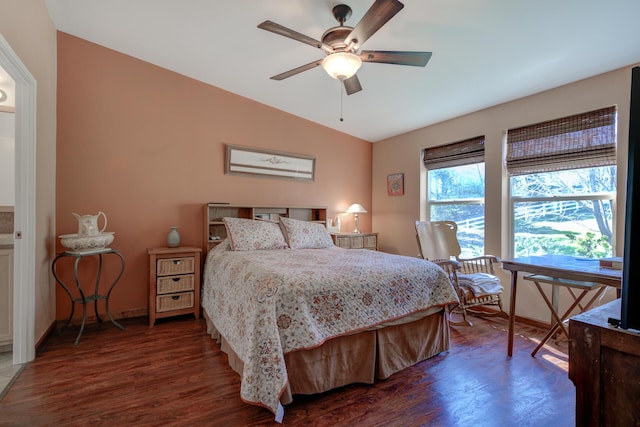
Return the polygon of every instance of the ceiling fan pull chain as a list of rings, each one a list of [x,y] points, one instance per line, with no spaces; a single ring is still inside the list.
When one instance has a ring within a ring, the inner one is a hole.
[[[340,121],[342,122],[344,121],[343,116],[343,95],[344,91],[342,81],[339,81],[340,89]]]

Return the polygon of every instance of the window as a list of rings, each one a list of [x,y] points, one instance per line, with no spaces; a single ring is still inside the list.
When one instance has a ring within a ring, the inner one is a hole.
[[[457,236],[462,250],[462,257],[470,257],[484,254],[484,204],[485,182],[484,151],[484,137],[478,137],[442,146],[424,149],[424,163],[427,170],[427,200],[429,217],[430,221],[449,220],[456,222],[458,226],[458,232]]]
[[[615,106],[599,110],[507,131],[507,167],[510,177],[512,240],[511,250],[514,257],[547,254],[557,254],[595,258],[611,256],[613,249],[613,218],[616,190],[616,113]]]

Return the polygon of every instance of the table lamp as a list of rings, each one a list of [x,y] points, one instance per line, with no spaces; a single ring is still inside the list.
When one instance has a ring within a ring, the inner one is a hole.
[[[353,213],[354,215],[355,227],[354,233],[360,233],[359,229],[358,228],[359,224],[359,220],[358,215],[360,213],[367,213],[367,212],[362,205],[358,203],[354,203],[348,208],[346,212],[349,213]]]

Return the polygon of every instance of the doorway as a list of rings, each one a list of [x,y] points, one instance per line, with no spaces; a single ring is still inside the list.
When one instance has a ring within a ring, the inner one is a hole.
[[[13,245],[15,190],[15,118],[14,110],[15,106],[15,85],[13,80],[0,66],[0,361],[0,371],[2,371],[2,364],[12,363],[13,329],[13,271],[14,265],[13,258]]]
[[[16,90],[15,125],[15,184],[14,255],[13,318],[13,363],[18,365],[35,359],[35,242],[36,160],[36,81],[6,40],[0,34],[0,65],[14,81]]]

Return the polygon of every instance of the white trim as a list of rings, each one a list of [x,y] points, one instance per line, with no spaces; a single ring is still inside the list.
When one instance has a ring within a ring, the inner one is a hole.
[[[16,187],[15,196],[15,229],[22,237],[14,240],[14,273],[13,348],[13,364],[29,362],[35,358],[35,246],[36,222],[35,218],[36,190],[36,81],[4,38],[0,34],[0,65],[16,83],[15,122]]]

